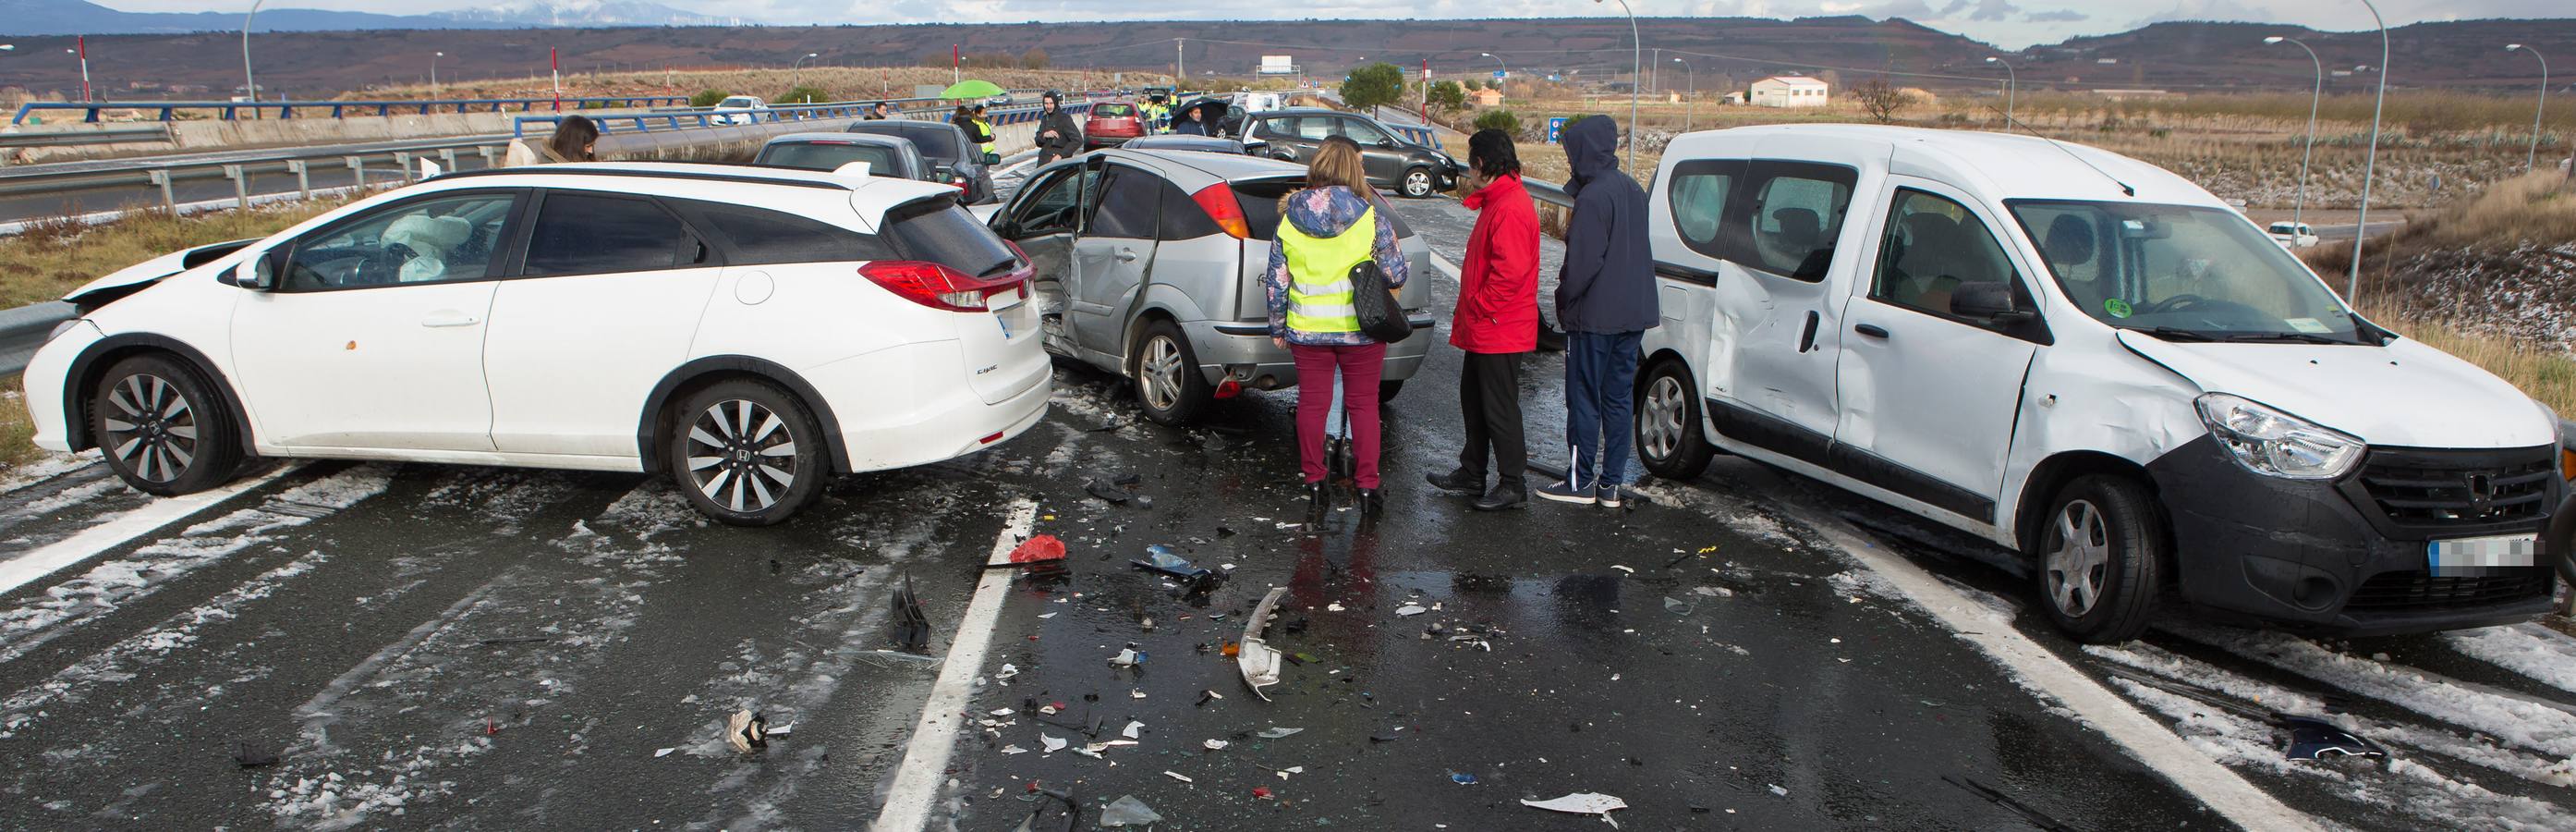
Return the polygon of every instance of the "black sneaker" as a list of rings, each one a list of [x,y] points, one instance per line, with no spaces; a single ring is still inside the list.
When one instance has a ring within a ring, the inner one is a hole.
[[[1472,507],[1479,511],[1496,511],[1526,507],[1529,499],[1529,495],[1525,486],[1508,488],[1498,485],[1473,503]]]
[[[1618,509],[1623,507],[1623,487],[1618,485],[1608,485],[1600,487],[1597,491],[1597,503],[1604,508]]]
[[[1481,490],[1484,484],[1482,476],[1472,476],[1462,468],[1443,474],[1425,474],[1425,480],[1439,490],[1461,494],[1475,494]]]
[[[1596,489],[1575,487],[1571,482],[1561,482],[1536,489],[1536,496],[1548,500],[1575,504],[1594,505],[1599,502]]]

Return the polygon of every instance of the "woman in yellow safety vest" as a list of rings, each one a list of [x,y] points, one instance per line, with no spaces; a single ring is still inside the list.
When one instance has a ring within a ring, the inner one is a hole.
[[[988,163],[997,150],[996,135],[993,130],[993,126],[986,116],[986,104],[975,104],[972,110],[970,135],[979,145],[980,151],[986,155]]]
[[[1367,516],[1382,512],[1379,392],[1386,347],[1361,331],[1353,301],[1350,269],[1372,258],[1384,272],[1390,289],[1400,288],[1408,278],[1407,262],[1397,246],[1393,222],[1380,216],[1357,144],[1345,138],[1326,139],[1310,162],[1307,186],[1281,199],[1281,220],[1263,279],[1273,343],[1291,350],[1299,380],[1297,422],[1301,469],[1313,514],[1330,508],[1324,439],[1335,371],[1342,375],[1342,402],[1349,419],[1359,506]]]

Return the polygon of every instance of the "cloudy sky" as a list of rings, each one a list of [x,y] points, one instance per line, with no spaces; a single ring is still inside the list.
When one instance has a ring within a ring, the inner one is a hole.
[[[2213,20],[2293,23],[2323,29],[2369,29],[2369,17],[2357,0],[2088,0],[1629,0],[1640,16],[1739,16],[1786,17],[1857,14],[1878,18],[1901,17],[2012,48],[2080,35],[2119,31],[2163,20]],[[1617,6],[1578,0],[1412,0],[1398,3],[1325,0],[1286,4],[1244,3],[1239,0],[1172,0],[1142,3],[1131,0],[658,0],[665,5],[711,15],[738,15],[763,22],[802,23],[1093,21],[1150,19],[1555,17],[1617,14]],[[2576,13],[2571,0],[2379,0],[2392,25],[2430,20],[2512,17],[2568,17]],[[471,6],[515,5],[539,0],[267,0],[277,5],[404,14]],[[129,11],[199,11],[243,5],[220,0],[109,0],[105,5]],[[550,0],[557,5],[581,5],[598,0]]]

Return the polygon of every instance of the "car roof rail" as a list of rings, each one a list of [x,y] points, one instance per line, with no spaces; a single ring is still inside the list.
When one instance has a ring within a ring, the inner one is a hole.
[[[555,176],[560,175],[621,177],[727,182],[843,190],[855,190],[850,183],[828,179],[761,175],[766,169],[745,169],[740,174],[703,169],[716,166],[699,163],[631,162],[622,164],[645,166],[670,165],[676,169],[660,169],[627,167],[605,168],[561,164],[495,168],[447,173],[424,181],[431,182],[455,179],[511,175]]]

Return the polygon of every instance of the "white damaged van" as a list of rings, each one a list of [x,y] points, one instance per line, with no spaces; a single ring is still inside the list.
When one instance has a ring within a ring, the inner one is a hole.
[[[2080,640],[2115,643],[2139,634],[2159,600],[2176,597],[2202,612],[2355,635],[2427,631],[2525,620],[2548,608],[2555,582],[2538,540],[2567,485],[2555,416],[2512,386],[2472,365],[2378,327],[2347,308],[2324,282],[2228,204],[2171,172],[2105,151],[2027,136],[1850,125],[1782,125],[1685,134],[1670,145],[1649,190],[1663,324],[1646,335],[1638,388],[1636,448],[1648,468],[1664,478],[1694,478],[1720,449],[1802,474],[2018,550],[2028,556],[2045,611]]]

